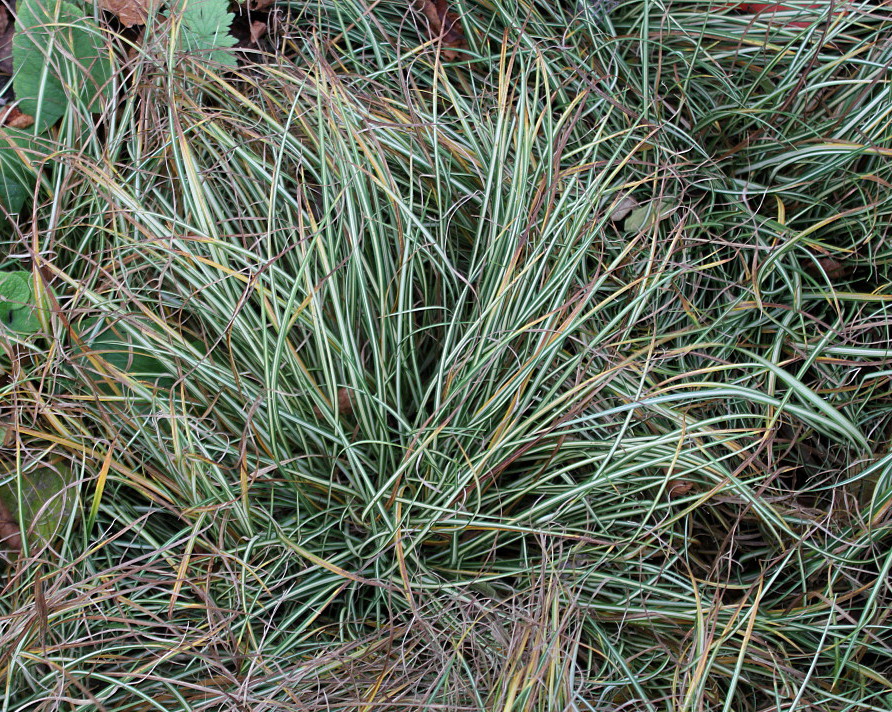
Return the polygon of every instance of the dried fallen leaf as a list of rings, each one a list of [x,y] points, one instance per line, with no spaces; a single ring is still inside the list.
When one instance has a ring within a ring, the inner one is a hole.
[[[253,11],[264,10],[274,4],[277,0],[249,0],[246,4],[249,10]]]
[[[149,14],[155,4],[156,0],[98,0],[99,7],[116,15],[122,24],[126,27],[131,27],[135,25],[145,24]]]
[[[267,24],[259,21],[253,21],[250,26],[250,40],[252,44],[257,44],[262,37],[266,34],[267,28]]]
[[[7,559],[12,560],[21,552],[22,545],[22,541],[18,523],[14,515],[6,505],[2,499],[0,499],[0,556],[5,555]]]
[[[337,410],[339,415],[348,417],[352,415],[353,411],[353,401],[350,389],[341,387],[337,393]],[[322,410],[315,406],[313,409],[314,414],[318,417],[322,417]]]
[[[415,6],[427,19],[429,33],[432,39],[438,39],[443,47],[442,56],[447,61],[454,61],[460,54],[454,50],[467,48],[466,38],[458,15],[450,10],[447,0],[415,0]]]
[[[14,16],[15,0],[7,0],[0,4],[0,73],[5,74],[12,74],[13,70],[12,63],[12,39],[15,29],[13,18]]]
[[[693,482],[676,479],[672,479],[668,481],[666,490],[669,497],[671,499],[677,498],[682,496],[689,492],[693,487]]]
[[[28,128],[34,124],[35,118],[22,112],[16,107],[9,107],[11,108],[0,111],[0,124],[13,128],[20,129]]]
[[[848,276],[852,270],[851,266],[845,263],[828,256],[818,257],[816,261],[808,260],[804,263],[804,267],[807,272],[814,276],[826,275],[827,278],[832,280],[842,278]]]
[[[136,32],[132,42],[127,50],[126,57],[128,62],[137,61],[141,55],[143,44],[142,44],[145,34],[145,28],[139,28]]]
[[[629,194],[618,200],[612,208],[609,217],[610,221],[617,222],[623,220],[630,212],[638,206],[637,200]]]

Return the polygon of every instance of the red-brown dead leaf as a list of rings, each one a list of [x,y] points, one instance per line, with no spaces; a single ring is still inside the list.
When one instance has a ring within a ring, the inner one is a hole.
[[[836,279],[843,278],[849,275],[852,270],[851,266],[832,257],[828,256],[821,256],[816,261],[808,260],[804,265],[805,270],[810,274],[814,276],[819,276],[823,273],[828,279]]]
[[[135,36],[127,51],[126,56],[128,62],[134,61],[139,58],[141,51],[142,43],[145,33],[142,27],[136,31]]]
[[[0,73],[5,74],[12,74],[13,70],[12,65],[12,39],[15,31],[14,18],[15,0],[4,0],[0,5]]]
[[[337,393],[337,409],[340,415],[348,417],[352,415],[353,411],[353,401],[350,389],[341,387]],[[322,412],[318,407],[314,407],[313,410],[314,414],[318,417],[322,417]]]
[[[0,500],[0,555],[5,554],[9,560],[15,559],[21,551],[22,547],[22,540],[17,520],[1,498]]]
[[[455,50],[467,48],[467,43],[465,34],[458,15],[450,10],[447,0],[415,0],[415,6],[427,19],[429,33],[432,39],[438,39],[444,49],[442,53],[444,60],[453,61],[460,55]]]
[[[17,107],[11,107],[5,110],[0,110],[0,124],[18,129],[22,129],[30,127],[35,121],[33,117],[20,111]]]
[[[254,11],[264,10],[273,5],[277,0],[248,0],[246,4],[249,10]]]
[[[666,490],[670,499],[674,499],[682,496],[688,493],[693,487],[693,483],[689,481],[677,479],[672,479],[668,481]]]
[[[7,448],[12,447],[15,441],[16,431],[13,423],[7,419],[0,419],[0,447]]]
[[[149,14],[158,0],[98,0],[99,7],[116,15],[122,24],[126,27],[130,27],[137,25],[145,24]]]
[[[267,28],[267,24],[259,21],[253,21],[250,26],[250,40],[252,44],[257,44],[262,37],[266,34]]]

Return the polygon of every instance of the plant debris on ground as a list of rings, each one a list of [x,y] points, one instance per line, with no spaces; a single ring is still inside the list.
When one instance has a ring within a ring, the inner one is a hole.
[[[102,2],[19,0],[0,11],[0,71],[8,72],[0,150],[0,709],[141,712],[316,710],[879,711],[892,707],[892,143],[892,9],[887,2],[740,4],[710,1],[375,0]]]

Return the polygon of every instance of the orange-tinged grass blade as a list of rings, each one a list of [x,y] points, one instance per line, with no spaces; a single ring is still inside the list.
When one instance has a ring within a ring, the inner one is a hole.
[[[98,512],[107,478],[111,465],[114,452],[115,443],[112,443],[106,453],[98,476],[96,485],[87,522],[87,531],[92,530]]]

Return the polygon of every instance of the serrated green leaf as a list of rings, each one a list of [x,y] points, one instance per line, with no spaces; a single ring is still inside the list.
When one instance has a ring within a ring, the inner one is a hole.
[[[228,12],[228,0],[180,0],[179,10],[181,22],[180,29],[180,42],[184,50],[200,53],[210,61],[237,68],[237,60],[233,53],[226,49],[235,45],[237,40],[228,33],[235,14]]]
[[[100,111],[103,105],[102,98],[108,94],[112,68],[108,52],[97,27],[76,5],[60,0],[20,0],[17,6],[16,30],[12,41],[13,49],[14,87],[22,111],[35,117],[34,132],[40,134],[64,115],[70,103],[79,99],[89,111]]]
[[[34,545],[41,546],[51,541],[59,533],[62,524],[72,510],[75,499],[74,489],[70,486],[73,481],[71,469],[62,463],[58,462],[51,467],[41,467],[21,475],[21,501],[18,497],[19,487],[15,479],[0,487],[0,497],[13,515],[17,517],[21,508],[22,517],[26,530],[32,537],[28,540]]]

